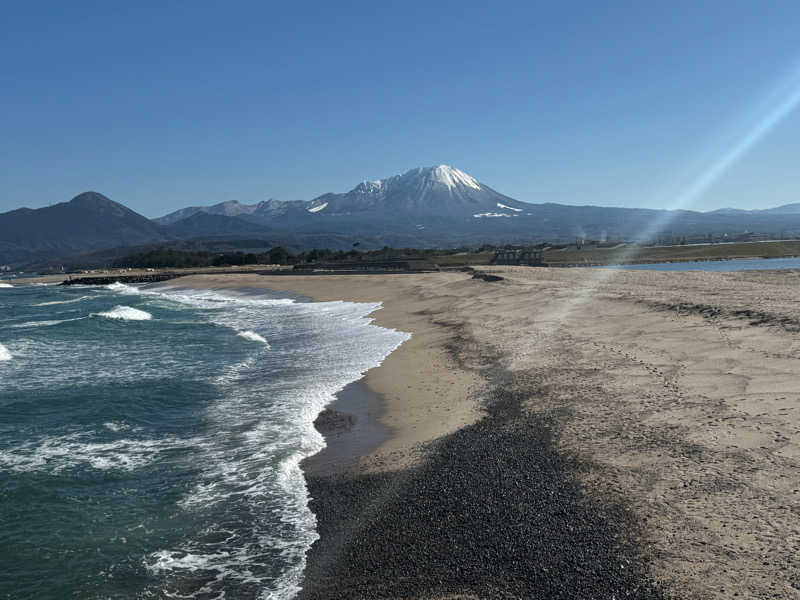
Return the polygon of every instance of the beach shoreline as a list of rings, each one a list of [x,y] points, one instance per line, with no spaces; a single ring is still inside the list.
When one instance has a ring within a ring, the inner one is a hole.
[[[345,469],[325,467],[305,471],[320,538],[310,550],[302,598],[607,597],[758,598],[797,597],[800,586],[800,507],[795,475],[800,464],[797,362],[800,357],[800,309],[797,302],[798,271],[720,273],[542,269],[488,266],[493,282],[456,272],[404,275],[273,277],[254,275],[208,275],[174,281],[180,286],[210,289],[245,288],[292,292],[320,301],[382,302],[372,316],[376,325],[410,332],[412,336],[360,381],[383,399],[377,420],[390,435]],[[348,417],[334,413],[328,425],[346,424]]]
[[[421,314],[419,300],[414,298],[413,283],[416,277],[437,277],[441,274],[411,275],[393,274],[389,276],[378,275],[279,277],[247,276],[194,276],[172,281],[167,285],[220,291],[247,289],[250,294],[259,289],[286,293],[320,302],[329,301],[378,302],[382,306],[369,316],[377,326],[409,332],[412,336],[386,357],[380,366],[369,371],[359,381],[380,398],[385,407],[381,412],[380,425],[390,432],[378,447],[360,458],[359,470],[400,469],[416,460],[421,445],[476,421],[483,413],[470,392],[483,384],[482,377],[472,370],[458,368],[447,348],[458,333],[444,322],[433,323],[435,313]],[[351,276],[357,282],[367,279],[380,282],[385,278],[407,282],[394,294],[385,298],[380,286],[353,286]],[[442,274],[453,281],[466,279],[462,273]]]
[[[659,598],[664,596],[647,576],[635,543],[637,527],[615,501],[595,506],[574,483],[576,463],[559,455],[553,447],[549,426],[520,415],[520,402],[525,393],[524,379],[504,371],[502,353],[478,345],[458,322],[448,321],[449,299],[422,295],[416,278],[394,275],[391,280],[401,284],[387,296],[383,278],[375,278],[372,286],[356,286],[342,277],[261,281],[271,291],[285,290],[318,300],[382,301],[381,309],[372,314],[376,325],[411,331],[412,337],[389,355],[381,366],[367,372],[361,382],[381,395],[386,409],[382,421],[392,434],[376,449],[360,457],[357,465],[328,465],[319,457],[308,459],[304,465],[312,512],[316,514],[320,539],[309,552],[306,580],[299,598],[378,597],[448,597],[453,594],[506,595],[513,590],[520,598],[537,589],[545,597],[558,597],[579,589],[604,596],[634,589],[632,597]],[[539,485],[497,495],[488,503],[480,498],[498,482],[477,479],[475,469],[503,458],[508,482],[513,485],[524,453],[525,472],[539,473]],[[540,538],[528,551],[538,555],[537,564],[515,561],[521,522],[528,522],[527,538]],[[469,288],[485,284],[466,273],[424,276],[430,282]],[[242,287],[243,281],[196,278],[179,284],[205,288]],[[475,543],[496,548],[495,556],[477,560],[469,549]],[[440,512],[450,513],[453,526],[431,536]],[[468,500],[464,507],[447,507],[458,487]],[[432,488],[433,481],[447,482],[449,494]],[[375,544],[385,550],[382,561],[374,562]],[[455,543],[462,549],[449,557],[445,551]],[[443,560],[419,560],[435,551]],[[545,515],[544,520],[528,513],[535,507]],[[430,548],[422,554],[412,549],[422,544]],[[327,441],[336,444],[335,435],[325,431]],[[452,461],[443,472],[438,460]],[[483,536],[475,536],[480,523],[484,522]],[[417,518],[407,518],[416,504]],[[517,513],[517,517],[507,522],[506,514]],[[414,530],[402,533],[409,523]]]

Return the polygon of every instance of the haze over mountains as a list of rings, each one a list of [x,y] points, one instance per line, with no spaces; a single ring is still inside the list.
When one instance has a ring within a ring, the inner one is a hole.
[[[259,245],[283,245],[295,248],[347,248],[357,241],[365,247],[432,247],[475,246],[487,243],[573,242],[575,238],[635,240],[645,235],[652,239],[666,231],[675,236],[735,235],[746,231],[774,235],[800,235],[800,203],[756,211],[722,209],[710,212],[676,211],[526,203],[504,195],[456,168],[441,166],[418,168],[380,180],[362,182],[346,193],[328,193],[308,201],[282,201],[273,199],[250,205],[231,200],[210,206],[191,206],[151,220],[95,192],[85,192],[66,202],[35,210],[24,208],[0,214],[0,264],[23,265],[104,249],[171,243],[179,240],[260,238]],[[660,223],[660,229],[653,229],[653,223]]]

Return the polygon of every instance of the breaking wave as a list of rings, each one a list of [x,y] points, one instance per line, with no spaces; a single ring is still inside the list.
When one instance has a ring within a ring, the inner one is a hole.
[[[245,331],[241,331],[237,333],[238,336],[250,341],[262,343],[268,346],[268,342],[265,338],[258,334],[250,330]]]
[[[93,313],[97,316],[118,320],[133,321],[149,320],[153,318],[150,313],[134,308],[126,306],[118,305],[111,310],[98,313]]]
[[[85,466],[98,470],[115,470],[130,471],[146,465],[155,460],[161,451],[194,445],[195,440],[170,437],[159,439],[121,439],[113,441],[99,442],[90,440],[91,433],[84,432],[60,436],[50,436],[24,443],[0,452],[0,470],[15,472],[33,472],[38,471],[56,474],[66,469]]]
[[[120,431],[125,430],[131,429],[131,426],[125,423],[115,422],[105,422],[103,424],[105,428],[115,433]]]
[[[41,307],[76,303],[91,298],[91,296],[83,296],[78,298],[69,300],[57,301],[52,301],[35,304],[32,306]]]
[[[63,323],[86,319],[88,317],[78,317],[78,318],[59,320],[52,320],[32,321],[10,326],[12,328],[26,328],[41,327],[57,325]]]
[[[105,288],[113,292],[131,295],[136,295],[140,294],[140,290],[136,287],[121,283],[122,282],[114,282],[114,283],[106,285]]]
[[[308,494],[300,461],[324,447],[324,440],[312,422],[341,389],[380,362],[409,335],[373,326],[368,315],[381,305],[340,302],[305,303],[287,299],[177,290],[162,295],[203,311],[210,322],[233,329],[239,337],[272,347],[269,353],[251,352],[212,379],[219,393],[203,419],[215,433],[193,457],[202,470],[177,505],[194,518],[203,519],[205,515],[242,511],[255,516],[244,527],[222,527],[223,519],[208,522],[203,531],[181,543],[157,548],[144,559],[145,569],[167,579],[167,593],[223,598],[230,588],[250,597],[290,599],[299,591],[307,550],[317,538],[315,517],[308,507]],[[296,371],[297,360],[302,359],[303,369]],[[264,336],[248,328],[257,326]]]
[[[13,288],[14,286],[10,284],[4,282],[0,282],[0,288]]]
[[[4,345],[0,344],[0,362],[4,361],[8,361],[12,359],[12,355]]]

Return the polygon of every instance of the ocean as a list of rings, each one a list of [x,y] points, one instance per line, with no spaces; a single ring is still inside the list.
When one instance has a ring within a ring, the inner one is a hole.
[[[103,287],[33,286],[18,281],[0,283],[0,598],[26,599],[189,598],[203,599],[292,598],[301,586],[306,552],[317,536],[300,461],[325,446],[312,422],[339,390],[385,359],[409,334],[374,326],[368,316],[379,304],[336,302],[315,303],[281,294],[243,290],[222,293],[165,287],[144,289],[119,284]]]

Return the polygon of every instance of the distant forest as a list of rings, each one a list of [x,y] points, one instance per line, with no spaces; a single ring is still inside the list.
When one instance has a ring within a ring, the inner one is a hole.
[[[264,253],[251,253],[239,252],[217,253],[206,251],[188,251],[164,248],[134,254],[114,260],[112,264],[113,268],[188,268],[237,266],[259,264],[271,264],[290,265],[307,263],[397,259],[408,258],[424,258],[474,251],[467,248],[443,249],[395,249],[388,246],[378,250],[358,251],[357,246],[347,251],[334,251],[326,249],[314,249],[310,251],[292,254],[281,247],[275,247]]]

